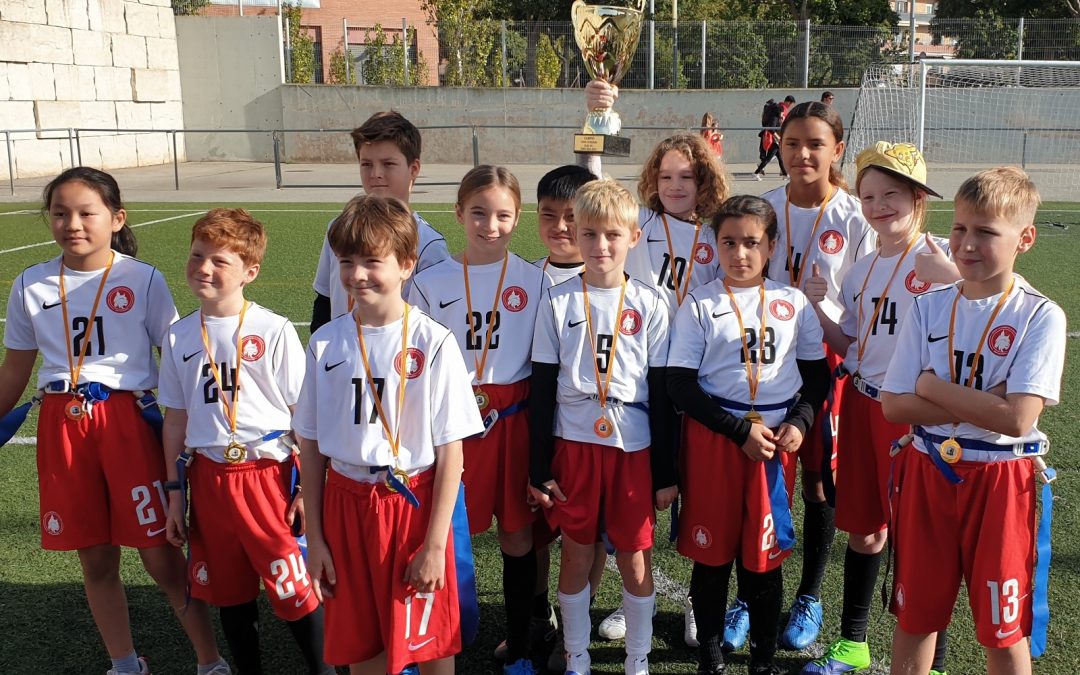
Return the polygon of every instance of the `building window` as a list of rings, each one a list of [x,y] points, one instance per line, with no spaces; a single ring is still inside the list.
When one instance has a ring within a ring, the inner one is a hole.
[[[909,14],[908,3],[906,0],[899,0],[896,4],[896,10],[900,15]]]

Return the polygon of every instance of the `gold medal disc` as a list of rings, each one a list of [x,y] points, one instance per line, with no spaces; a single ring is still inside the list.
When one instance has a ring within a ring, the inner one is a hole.
[[[601,416],[594,424],[594,431],[596,435],[602,438],[607,438],[611,436],[614,430],[611,421],[606,418],[606,416]]]
[[[955,464],[961,460],[963,453],[961,445],[957,442],[955,438],[949,438],[941,443],[939,447],[939,451],[942,458],[947,464]]]
[[[81,419],[85,414],[85,410],[82,402],[79,398],[74,398],[65,406],[65,414],[67,418],[76,421]]]
[[[407,472],[400,468],[394,468],[389,472],[406,488],[411,488],[411,479]],[[398,492],[398,490],[388,478],[385,483],[385,487],[392,492]]]
[[[241,463],[245,460],[247,453],[247,449],[242,445],[234,441],[231,441],[224,451],[225,460],[230,464],[237,464]]]
[[[474,393],[477,406],[481,411],[486,410],[490,403],[490,399],[487,393],[480,389],[476,389]]]
[[[744,415],[744,419],[752,423],[756,423],[760,424],[763,423],[763,418],[761,414],[757,411],[752,408]]]

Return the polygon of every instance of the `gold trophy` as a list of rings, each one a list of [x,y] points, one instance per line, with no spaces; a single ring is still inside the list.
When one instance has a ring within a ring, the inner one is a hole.
[[[637,8],[605,5],[593,5],[577,0],[572,4],[571,15],[576,41],[581,52],[586,70],[592,78],[617,85],[626,73],[637,47],[642,27],[645,0],[638,0]],[[592,110],[588,115],[582,133],[575,135],[574,152],[584,154],[596,154],[627,157],[630,153],[630,139],[618,135],[621,128],[621,118],[611,107]]]

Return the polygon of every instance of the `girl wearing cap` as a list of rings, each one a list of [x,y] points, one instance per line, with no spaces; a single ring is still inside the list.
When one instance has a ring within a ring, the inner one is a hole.
[[[844,447],[839,450],[836,485],[836,526],[850,534],[845,560],[845,578],[840,638],[831,644],[823,656],[803,667],[803,675],[839,674],[869,667],[870,655],[866,637],[868,616],[887,533],[891,443],[908,433],[908,426],[891,423],[884,418],[878,394],[895,347],[900,325],[915,297],[938,286],[919,278],[915,265],[917,257],[944,258],[945,241],[921,234],[926,221],[928,196],[941,196],[926,184],[926,164],[920,152],[912,144],[880,142],[858,154],[856,189],[864,216],[878,236],[878,251],[855,262],[843,278],[838,296],[843,310],[838,324],[818,309],[827,344],[837,353],[845,355],[843,366],[849,376],[844,383],[844,413],[839,419],[838,440]],[[943,669],[945,635],[940,633],[932,674]],[[960,278],[954,264],[935,280],[945,282]],[[817,305],[824,299],[824,293],[815,295],[808,284],[807,295]]]

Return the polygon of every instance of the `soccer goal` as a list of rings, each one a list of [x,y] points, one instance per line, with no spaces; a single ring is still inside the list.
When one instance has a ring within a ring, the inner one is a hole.
[[[857,152],[879,140],[912,142],[922,149],[932,176],[941,176],[952,191],[961,180],[979,170],[998,165],[1017,165],[1028,171],[1046,199],[1075,199],[1080,185],[1080,62],[925,59],[913,64],[884,64],[870,66],[864,76],[849,132],[844,162],[845,175],[853,182]]]

